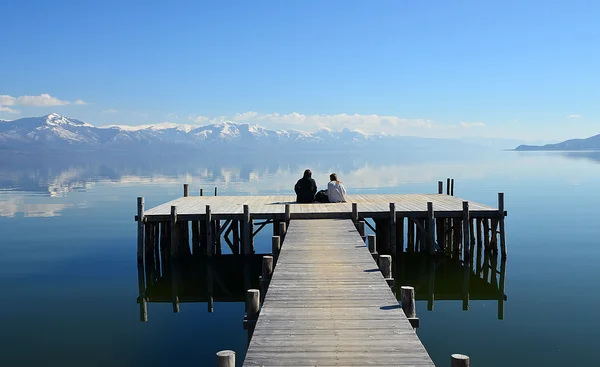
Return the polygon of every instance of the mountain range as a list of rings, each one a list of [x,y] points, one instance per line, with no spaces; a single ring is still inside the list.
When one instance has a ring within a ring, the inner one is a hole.
[[[517,142],[500,140],[490,141],[441,139],[398,136],[381,133],[367,133],[357,130],[344,129],[338,130],[323,128],[310,132],[295,130],[274,130],[247,123],[224,122],[202,126],[165,123],[151,125],[129,126],[114,125],[98,127],[82,121],[53,113],[45,116],[24,118],[10,121],[0,120],[0,150],[34,152],[47,150],[60,151],[152,151],[167,152],[176,150],[181,151],[185,149],[223,152],[270,151],[276,148],[278,152],[295,151],[340,151],[362,149],[376,150],[395,149],[425,150],[429,149],[453,151],[482,147],[510,148],[505,144]]]
[[[600,150],[600,134],[587,138],[581,139],[571,139],[558,143],[554,144],[538,145],[540,146],[532,145],[520,145],[514,150],[521,151],[569,151],[592,150]]]

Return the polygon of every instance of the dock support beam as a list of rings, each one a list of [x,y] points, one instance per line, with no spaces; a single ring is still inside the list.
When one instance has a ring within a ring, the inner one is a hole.
[[[357,224],[358,226],[358,212],[357,203],[352,202],[352,220],[356,226]]]
[[[251,218],[248,205],[244,203],[243,207],[242,234],[243,241],[242,239],[243,255],[253,255],[252,240],[252,227]]]
[[[281,247],[280,237],[278,236],[272,236],[272,254],[275,260],[278,258]]]
[[[463,210],[462,216],[463,248],[463,260],[465,263],[469,262],[470,256],[470,223],[469,202],[464,200],[462,204]]]
[[[505,218],[504,209],[504,193],[498,193],[498,199],[499,221],[500,240],[501,252],[503,259],[507,256],[506,244],[505,233],[505,227],[504,216]]]
[[[389,239],[390,243],[389,247],[390,249],[390,253],[395,254],[396,254],[397,239],[396,216],[396,212],[395,203],[389,203]]]
[[[391,255],[383,255],[379,256],[379,268],[383,276],[387,283],[390,287],[393,287],[393,284],[394,280],[392,276],[392,260]]]
[[[365,222],[362,220],[358,222],[358,231],[364,243],[365,242],[366,242]]]
[[[376,261],[377,261],[377,257],[376,240],[376,236],[374,235],[368,235],[368,248],[371,254]]]
[[[284,219],[286,224],[286,226],[290,226],[289,225],[291,219],[291,215],[290,208],[291,210],[290,204],[285,204],[285,215]]]
[[[144,233],[144,197],[137,197],[138,224],[138,233],[137,258],[140,263],[143,259]]]
[[[206,211],[205,225],[206,239],[206,255],[211,258],[214,252],[214,246],[213,233],[212,218],[210,205],[206,205],[205,211]]]
[[[179,250],[178,234],[177,208],[176,206],[171,206],[170,223],[170,234],[171,239],[170,243],[171,257],[173,259],[176,257]]]
[[[426,223],[427,235],[427,243],[428,251],[431,255],[435,254],[435,223],[433,207],[433,202],[427,202],[427,219]]]

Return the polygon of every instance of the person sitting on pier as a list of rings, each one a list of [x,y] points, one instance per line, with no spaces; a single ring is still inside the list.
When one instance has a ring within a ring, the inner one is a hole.
[[[313,203],[315,195],[317,191],[317,185],[315,181],[312,177],[312,173],[310,169],[306,169],[302,178],[298,180],[294,188],[297,196],[296,202],[301,203]]]
[[[330,203],[346,202],[346,191],[341,181],[338,180],[336,173],[332,173],[330,176],[330,182],[328,183],[328,187],[327,191],[328,197]]]

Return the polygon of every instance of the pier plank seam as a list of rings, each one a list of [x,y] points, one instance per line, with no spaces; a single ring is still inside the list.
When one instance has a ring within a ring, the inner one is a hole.
[[[292,220],[279,256],[244,362],[244,366],[315,366],[358,365],[403,366],[435,366],[413,329],[392,292],[388,286],[351,220],[335,219],[316,219],[312,220]]]

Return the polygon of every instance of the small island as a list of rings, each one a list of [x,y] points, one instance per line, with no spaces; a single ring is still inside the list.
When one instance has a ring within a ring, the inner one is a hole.
[[[588,138],[582,139],[572,139],[564,141],[559,143],[542,145],[543,146],[525,145],[520,145],[514,149],[517,151],[565,151],[588,150],[600,150],[600,134]]]

